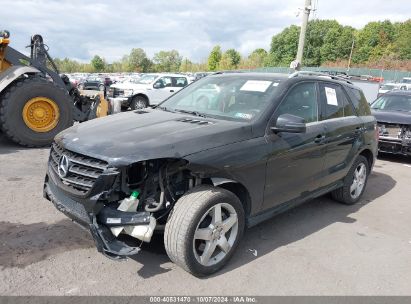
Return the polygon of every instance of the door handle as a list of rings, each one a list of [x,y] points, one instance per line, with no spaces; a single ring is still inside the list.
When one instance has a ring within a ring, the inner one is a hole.
[[[325,138],[325,136],[320,134],[319,135],[318,134],[314,140],[314,142],[319,144],[324,142]]]
[[[174,90],[170,90],[170,92],[174,92]]]

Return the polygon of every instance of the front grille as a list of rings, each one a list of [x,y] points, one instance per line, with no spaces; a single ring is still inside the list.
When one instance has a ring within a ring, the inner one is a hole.
[[[108,96],[111,97],[115,98],[116,97],[123,96],[124,94],[124,90],[115,88],[110,88],[109,91]]]
[[[98,177],[99,177],[108,166],[107,162],[86,156],[64,149],[55,143],[52,144],[49,162],[52,168],[63,183],[71,188],[79,194],[83,194],[90,190],[93,186]],[[63,155],[67,156],[69,160],[68,172],[66,176],[62,177],[59,173],[58,167],[60,160]]]

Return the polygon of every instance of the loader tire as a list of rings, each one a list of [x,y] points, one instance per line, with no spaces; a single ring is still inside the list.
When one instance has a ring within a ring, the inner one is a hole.
[[[73,102],[67,91],[63,89],[51,82],[39,77],[28,77],[30,78],[20,79],[7,88],[4,93],[0,95],[0,127],[8,138],[20,145],[30,147],[38,147],[50,145],[57,134],[73,124],[73,116],[72,112]]]

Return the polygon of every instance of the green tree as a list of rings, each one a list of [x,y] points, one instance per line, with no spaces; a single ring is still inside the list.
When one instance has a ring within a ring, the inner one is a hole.
[[[77,72],[79,69],[80,71],[80,64],[76,61],[68,58],[60,59],[56,58],[52,61],[54,61],[58,68],[60,72],[66,73],[70,73]]]
[[[292,25],[285,29],[280,33],[272,37],[271,45],[269,54],[266,60],[266,65],[271,66],[288,66],[292,60],[294,60],[296,56],[298,45],[298,40],[300,29],[298,26]]]
[[[302,65],[309,66],[318,66],[325,62],[348,58],[355,31],[352,27],[344,27],[334,20],[311,20],[308,24]],[[269,54],[265,59],[265,65],[276,66],[287,66],[295,59],[297,51],[300,28],[294,25],[292,25],[273,37]]]
[[[230,70],[234,68],[234,66],[232,64],[230,56],[226,53],[224,53],[221,58],[218,64],[217,69],[220,70]]]
[[[161,51],[155,54],[153,58],[153,62],[155,63],[157,71],[164,72],[179,71],[182,61],[182,56],[179,55],[178,51],[174,50],[170,50],[172,51]]]
[[[263,67],[265,62],[268,55],[267,51],[265,49],[261,48],[256,48],[248,57],[248,62],[247,64],[251,67],[257,68],[259,67]]]
[[[208,58],[208,69],[211,71],[216,71],[217,68],[222,57],[222,53],[221,48],[219,45],[215,45],[217,46],[214,46]]]
[[[106,66],[104,59],[97,55],[95,55],[90,62],[92,67],[93,67],[96,72],[102,72],[105,68],[105,64]]]
[[[241,60],[241,56],[239,52],[234,49],[228,49],[225,53],[228,57],[230,60],[231,65],[235,68],[237,68]]]
[[[183,72],[190,72],[194,71],[194,66],[193,62],[191,62],[188,58],[184,58],[186,59],[182,60],[182,63],[180,67],[180,71]]]
[[[241,60],[241,56],[239,52],[238,52],[234,49],[228,49],[222,56],[218,64],[218,69],[221,70],[228,70],[237,69],[239,64]]]
[[[393,24],[388,20],[384,21],[370,22],[363,27],[357,34],[356,39],[356,44],[353,56],[353,62],[359,63],[369,61],[367,60],[379,58],[385,55],[389,55],[389,53],[393,51],[393,43],[395,36],[395,28]]]
[[[133,48],[130,53],[128,57],[126,59],[128,65],[128,69],[129,71],[140,72],[148,72],[151,67],[152,64],[150,60],[147,56],[144,50],[140,48]]]
[[[396,34],[396,35],[393,48],[394,48],[395,53],[397,54],[400,59],[406,60],[406,59],[410,60],[411,58],[411,19],[409,19],[403,23],[399,23],[395,24]]]
[[[313,20],[309,22],[307,29],[307,35],[303,59],[303,65],[310,66],[318,66],[327,61],[333,61],[344,56],[341,49],[337,47],[343,28],[344,27],[334,20]],[[353,40],[347,44],[349,48]]]
[[[337,23],[332,25],[325,34],[322,40],[322,45],[319,46],[319,53],[320,57],[316,59],[317,66],[318,65],[328,61],[335,61],[341,59],[347,59],[349,56],[354,38],[355,29],[349,26],[343,27]]]

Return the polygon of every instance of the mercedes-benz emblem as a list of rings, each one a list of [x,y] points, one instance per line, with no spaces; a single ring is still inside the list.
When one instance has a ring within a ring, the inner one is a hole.
[[[58,172],[60,177],[63,178],[67,176],[69,169],[70,161],[67,155],[63,154],[60,158],[58,168]]]

